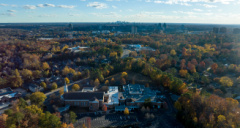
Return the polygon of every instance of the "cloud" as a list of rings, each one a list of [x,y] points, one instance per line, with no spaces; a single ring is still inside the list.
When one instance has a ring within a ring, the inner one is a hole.
[[[3,13],[0,15],[11,16],[17,16],[13,13]]]
[[[195,11],[202,12],[203,10],[202,9],[198,9],[194,8],[193,10]]]
[[[44,4],[43,6],[48,7],[55,7],[55,5],[53,4],[46,4],[48,3]]]
[[[38,4],[37,7],[44,7],[44,5],[42,4]]]
[[[6,10],[9,12],[16,12],[16,10]]]
[[[91,13],[91,14],[96,16],[99,17],[106,17],[110,18],[115,17],[121,17],[121,15],[120,15],[115,12],[112,12],[108,13]]]
[[[117,8],[117,7],[113,5],[112,8]]]
[[[39,17],[56,17],[58,15],[52,14],[43,14],[41,15],[37,16]]]
[[[218,6],[206,4],[200,4],[200,5],[205,7],[208,8],[216,8]]]
[[[105,3],[95,2],[89,2],[91,3],[87,4],[87,7],[93,7],[99,9],[107,8],[107,5]]]
[[[59,5],[56,7],[65,8],[73,8],[77,6],[69,5]]]
[[[162,4],[170,4],[168,5],[177,4],[187,6],[192,6],[186,2],[184,2],[188,0],[172,0],[164,1],[156,0],[152,2],[155,2],[153,3]]]
[[[85,0],[79,0],[82,1],[87,1]]]
[[[216,3],[227,4],[231,4],[229,3],[236,1],[234,0],[153,0],[155,1],[151,0],[145,0],[145,2],[152,2],[160,4],[171,4],[169,5],[174,4],[178,4],[188,6],[192,6],[188,3],[199,3],[197,2],[206,3]]]
[[[69,16],[76,16],[74,17],[79,16],[80,16],[80,14],[69,14]]]
[[[8,4],[5,4],[1,3],[0,6],[8,6]]]
[[[24,6],[23,7],[23,8],[28,9],[36,9],[36,6],[34,5],[26,5]]]

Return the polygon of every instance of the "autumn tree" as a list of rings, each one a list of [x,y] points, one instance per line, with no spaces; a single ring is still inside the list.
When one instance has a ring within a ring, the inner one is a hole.
[[[222,86],[230,87],[234,84],[233,83],[232,79],[226,76],[222,77],[221,76],[220,82]]]
[[[72,111],[70,111],[69,114],[70,121],[71,123],[75,123],[76,121],[77,115]]]
[[[152,64],[156,63],[156,61],[155,57],[151,57],[149,60],[150,63]]]
[[[70,71],[68,67],[69,66],[65,66],[63,70],[62,71],[62,75],[66,76]]]
[[[127,72],[122,72],[121,77],[126,79],[128,75]]]
[[[100,85],[100,81],[97,79],[95,79],[94,84],[95,87],[98,87]]]
[[[188,72],[187,70],[182,69],[180,70],[179,71],[179,75],[182,77],[186,77],[186,76]]]
[[[115,79],[113,77],[111,80],[111,84],[114,85],[115,83]]]
[[[53,84],[52,82],[51,89],[54,90],[58,88],[58,86],[56,82],[55,81]]]
[[[104,84],[107,86],[109,85],[109,81],[107,79]]]
[[[73,92],[74,91],[78,91],[80,88],[81,87],[77,84],[74,84],[72,87]]]
[[[42,68],[43,70],[47,70],[51,68],[50,67],[47,62],[43,62],[42,64]]]
[[[125,116],[126,115],[129,115],[129,109],[126,107],[124,111]]]
[[[105,105],[103,105],[102,109],[105,113],[107,110],[107,106]]]
[[[120,82],[123,86],[124,84],[125,86],[126,82],[125,78],[121,78]]]
[[[27,69],[23,69],[21,74],[22,74],[23,79],[27,80],[29,80],[27,81],[32,80],[32,71]]]
[[[36,93],[32,93],[30,97],[31,104],[42,105],[46,98],[47,98],[45,94],[41,92],[34,92]]]
[[[22,86],[23,82],[22,78],[21,78],[20,74],[17,69],[15,69],[12,74],[12,76],[10,76],[10,82],[13,87],[18,87]]]
[[[170,55],[175,56],[176,54],[176,52],[173,48],[170,52]]]
[[[42,87],[45,89],[47,88],[47,86],[45,82],[41,82],[40,85]]]
[[[60,89],[62,90],[59,90],[59,94],[62,95],[64,94],[64,89]]]
[[[66,83],[67,84],[71,83],[70,82],[69,78],[65,77],[64,79]]]
[[[186,67],[185,62],[186,64],[186,60],[184,59],[182,59],[180,63],[180,65],[181,69],[185,69]]]
[[[60,118],[55,115],[50,113],[50,112],[47,111],[46,113],[42,114],[39,118],[39,124],[40,128],[57,128],[61,127],[61,123],[62,124],[60,120]]]
[[[215,74],[217,67],[218,69],[218,64],[215,63],[211,65],[211,68]]]

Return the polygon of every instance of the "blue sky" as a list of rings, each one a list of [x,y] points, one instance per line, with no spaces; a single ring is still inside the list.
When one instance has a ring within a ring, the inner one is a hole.
[[[30,22],[114,22],[118,21],[137,22],[149,22],[160,23],[164,22],[169,23],[203,23],[226,24],[240,24],[240,0],[40,0],[0,0],[0,23],[7,23]]]

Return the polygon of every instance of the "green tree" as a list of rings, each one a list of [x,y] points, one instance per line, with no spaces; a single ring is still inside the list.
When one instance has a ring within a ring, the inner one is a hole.
[[[69,116],[71,123],[75,123],[76,121],[77,115],[72,111],[70,111],[69,114]]]
[[[26,80],[31,80],[33,76],[32,71],[27,69],[23,69],[22,72],[22,77]]]
[[[18,70],[16,69],[15,69],[12,74],[12,76],[10,76],[10,82],[13,87],[18,87],[22,86],[23,82],[23,81]]]
[[[34,92],[36,93],[32,93],[30,97],[31,104],[40,105],[42,105],[46,98],[47,98],[45,94],[41,92]]]
[[[36,105],[29,105],[31,106],[26,106],[25,110],[29,113],[34,114],[38,114],[39,115],[43,114],[43,110]]]
[[[45,82],[41,82],[40,84],[41,88],[42,86],[45,90],[47,86]]]
[[[203,75],[201,78],[202,83],[207,84],[211,81],[207,78],[207,77]]]
[[[54,90],[58,88],[58,86],[56,82],[55,81],[53,84],[52,82],[51,89]]]
[[[42,114],[39,119],[39,126],[42,128],[60,128],[62,123],[61,124],[60,118],[55,115],[50,113],[51,112],[46,111],[48,112]]]
[[[199,72],[195,72],[194,74],[193,72],[193,78],[197,81],[198,81],[200,77],[198,73]]]
[[[20,98],[18,102],[18,106],[21,108],[25,108],[27,106],[27,102],[22,98]]]
[[[80,88],[81,87],[77,84],[74,84],[72,87],[73,92],[74,91],[78,91]]]

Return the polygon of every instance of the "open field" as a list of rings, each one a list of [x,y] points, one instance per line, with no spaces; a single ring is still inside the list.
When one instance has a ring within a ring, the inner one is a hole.
[[[135,81],[136,84],[141,84],[145,85],[147,83],[151,84],[152,82],[152,81],[149,77],[142,75],[142,74],[129,71],[127,71],[128,77],[127,75],[126,82],[129,81],[131,84],[133,80],[134,81]],[[116,82],[116,84],[120,83],[119,81],[121,80],[121,76],[122,72],[120,73],[118,73],[114,75],[110,76],[106,78],[105,79],[105,80],[109,80],[109,83],[113,77],[114,78]]]

